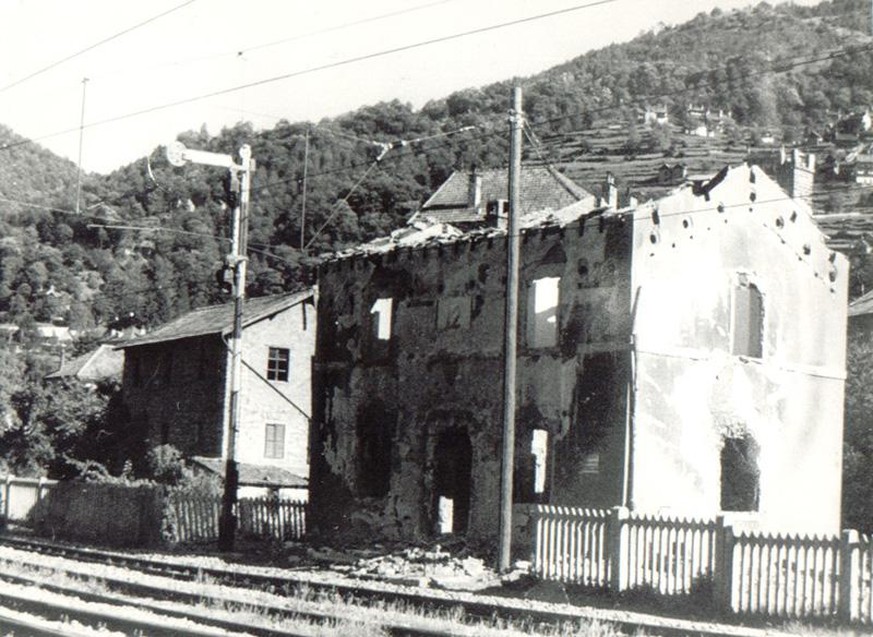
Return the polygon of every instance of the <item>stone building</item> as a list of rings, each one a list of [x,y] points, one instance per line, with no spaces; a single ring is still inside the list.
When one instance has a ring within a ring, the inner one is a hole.
[[[683,186],[659,200],[629,208],[575,206],[523,216],[514,500],[589,507],[626,506],[637,512],[709,517],[723,512],[745,528],[806,532],[839,530],[839,516],[848,260],[827,248],[805,202],[791,199],[757,167],[742,165]],[[329,257],[319,268],[318,330],[314,362],[310,470],[311,527],[324,535],[416,539],[449,530],[479,541],[494,542],[497,534],[502,424],[502,355],[506,259],[506,232],[492,227],[462,234],[405,233],[400,243],[384,240]]]
[[[233,303],[195,309],[146,335],[123,344],[125,359],[122,381],[123,397],[134,427],[143,435],[149,447],[164,444],[174,445],[187,457],[226,458],[228,441],[230,355],[226,342],[232,335]],[[308,291],[246,300],[243,321],[240,425],[235,456],[242,465],[241,474],[250,474],[257,466],[281,469],[286,473],[267,471],[276,487],[301,486],[308,473],[307,442],[311,384],[311,361],[315,338],[314,291]]]

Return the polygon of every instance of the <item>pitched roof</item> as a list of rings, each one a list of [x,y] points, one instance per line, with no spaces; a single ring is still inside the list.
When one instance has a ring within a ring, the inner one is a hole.
[[[214,334],[228,334],[233,330],[234,302],[204,307],[189,312],[145,335],[120,345],[117,349],[124,349],[144,345]],[[307,290],[288,294],[263,297],[246,300],[243,313],[243,326],[246,327],[300,303],[313,296],[313,290]]]
[[[524,166],[521,172],[520,195],[522,216],[547,209],[558,210],[593,195],[551,167]],[[471,171],[455,171],[421,207],[419,214],[433,218],[436,222],[451,223],[473,222],[483,220],[480,211],[470,205],[469,194]],[[508,200],[508,173],[506,169],[491,169],[476,172],[481,179],[481,200],[483,205],[492,200]]]
[[[295,474],[283,468],[269,465],[257,465],[245,463],[238,463],[239,479],[239,486],[283,487],[288,488],[307,488],[308,484],[307,478]],[[193,463],[217,475],[223,479],[226,468],[226,461],[222,459],[196,456],[191,458]]]
[[[863,316],[873,314],[873,290],[850,302],[848,310],[848,317]]]
[[[108,344],[101,344],[95,349],[77,357],[68,360],[56,371],[44,377],[47,381],[65,378],[76,378],[87,381],[95,381],[107,378],[121,376],[124,360],[123,352],[117,351],[117,346]]]

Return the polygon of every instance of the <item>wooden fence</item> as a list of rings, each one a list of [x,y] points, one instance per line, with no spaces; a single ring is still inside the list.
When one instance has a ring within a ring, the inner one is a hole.
[[[621,507],[597,510],[533,504],[533,570],[540,578],[617,591],[645,589],[668,595],[708,594],[716,605],[739,614],[803,619],[835,617],[865,624],[873,624],[873,537],[846,530],[841,536],[812,537],[755,533],[735,533],[722,517],[710,520],[690,520],[636,515]]]
[[[303,539],[306,529],[306,503],[300,501],[280,500],[265,497],[240,499],[237,504],[236,513],[240,533],[263,538],[272,538],[282,541]],[[183,494],[173,494],[170,499],[172,515],[170,530],[173,540],[178,542],[209,541],[217,539],[222,496],[194,496]]]

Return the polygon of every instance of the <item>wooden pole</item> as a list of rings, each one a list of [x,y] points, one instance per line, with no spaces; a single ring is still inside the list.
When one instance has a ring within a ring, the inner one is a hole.
[[[518,214],[520,207],[520,184],[523,116],[522,107],[522,92],[520,87],[514,87],[512,97],[509,180],[509,203],[507,237],[507,277],[505,307],[503,429],[500,495],[500,509],[498,571],[503,572],[509,571],[511,556],[512,514],[515,431],[516,392],[516,365],[517,351],[520,238],[518,223]]]

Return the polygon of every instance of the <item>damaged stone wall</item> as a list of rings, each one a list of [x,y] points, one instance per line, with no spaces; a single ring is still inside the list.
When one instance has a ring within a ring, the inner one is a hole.
[[[452,499],[455,532],[465,532],[469,540],[496,541],[499,499],[506,239],[498,235],[369,255],[359,255],[324,264],[319,273],[318,329],[313,382],[313,421],[310,440],[312,526],[325,537],[418,539],[433,536],[446,520],[440,518],[441,505]],[[519,323],[518,440],[519,471],[531,470],[531,437],[534,429],[548,432],[545,489],[532,500],[589,505],[621,504],[628,372],[631,224],[624,217],[615,215],[568,225],[527,231],[523,234]],[[361,440],[361,418],[373,420],[373,404],[389,415],[381,424],[392,433],[382,460],[390,465],[387,493],[377,494],[360,483],[362,454],[371,443]],[[539,345],[526,325],[535,318],[534,280],[557,280],[558,306],[539,315],[540,328],[556,330],[554,341]],[[390,338],[383,337],[385,313],[390,314]]]
[[[742,166],[720,173],[707,189],[687,188],[636,211],[633,280],[635,302],[634,349],[635,385],[633,413],[631,507],[641,512],[712,517],[722,511],[723,484],[739,476],[721,475],[725,442],[753,441],[748,447],[756,450],[757,504],[727,515],[740,527],[773,531],[834,533],[839,530],[842,430],[848,266],[846,258],[828,249],[804,202],[792,200],[757,167]],[[752,335],[759,341],[754,348],[744,342]]]

